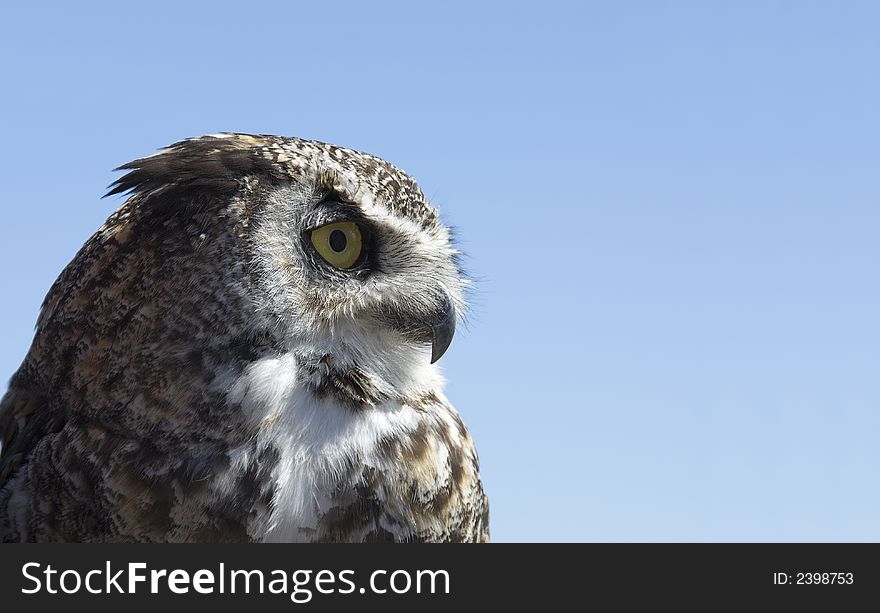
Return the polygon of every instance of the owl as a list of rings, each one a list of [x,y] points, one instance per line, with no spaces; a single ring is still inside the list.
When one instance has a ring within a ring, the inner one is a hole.
[[[471,542],[488,540],[488,504],[471,435],[445,396],[437,362],[447,350],[464,309],[467,286],[449,232],[410,176],[378,157],[315,141],[264,135],[220,134],[186,140],[126,165],[108,193],[130,195],[85,244],[51,287],[40,311],[33,343],[0,404],[0,533],[3,541],[150,542],[368,542]]]

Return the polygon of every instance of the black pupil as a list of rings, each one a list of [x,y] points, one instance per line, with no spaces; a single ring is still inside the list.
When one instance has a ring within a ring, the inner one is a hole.
[[[335,229],[330,233],[329,240],[329,245],[335,252],[340,253],[344,251],[347,245],[347,239],[345,233],[339,229]]]

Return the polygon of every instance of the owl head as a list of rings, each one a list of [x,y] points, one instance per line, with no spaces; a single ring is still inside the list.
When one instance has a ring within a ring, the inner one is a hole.
[[[461,271],[449,231],[411,177],[382,159],[352,150],[308,140],[238,134],[223,134],[195,138],[177,143],[155,154],[120,167],[128,172],[112,185],[110,194],[132,191],[139,206],[189,206],[193,215],[212,219],[207,228],[220,219],[236,238],[227,248],[236,252],[235,257],[222,256],[223,266],[239,268],[229,283],[246,296],[255,326],[269,331],[278,348],[296,355],[301,366],[337,386],[354,385],[357,396],[370,397],[365,387],[373,386],[380,396],[385,386],[397,387],[414,371],[423,373],[447,351],[465,307],[464,292],[468,284]]]

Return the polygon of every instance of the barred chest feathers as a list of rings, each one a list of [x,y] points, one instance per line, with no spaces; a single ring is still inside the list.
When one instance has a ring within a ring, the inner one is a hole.
[[[392,384],[359,371],[363,387],[371,388],[375,396],[360,406],[345,395],[341,369],[327,367],[326,360],[313,359],[291,352],[255,361],[231,382],[228,401],[239,404],[246,419],[258,430],[257,438],[234,449],[228,482],[269,449],[276,462],[271,471],[273,499],[267,517],[255,517],[247,529],[255,540],[288,542],[293,541],[484,540],[486,505],[478,475],[478,462],[472,441],[458,415],[439,391],[442,382],[433,365],[418,359],[393,385],[393,389],[408,390],[407,395],[384,393]]]

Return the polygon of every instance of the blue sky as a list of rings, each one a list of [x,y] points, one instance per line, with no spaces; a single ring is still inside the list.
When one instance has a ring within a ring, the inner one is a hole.
[[[880,294],[876,272],[880,254],[880,7],[872,2],[609,2],[505,4],[437,3],[252,3],[16,3],[5,8],[0,31],[3,215],[0,231],[0,377],[12,375],[29,346],[39,305],[56,275],[120,201],[99,199],[118,165],[185,137],[223,130],[311,137],[381,155],[410,172],[456,230],[477,284],[472,318],[441,362],[449,380],[448,393],[477,440],[492,509],[493,539],[501,541],[769,541],[880,540]]]

